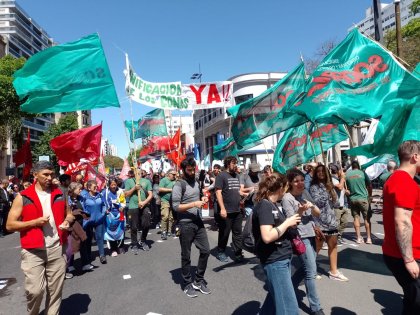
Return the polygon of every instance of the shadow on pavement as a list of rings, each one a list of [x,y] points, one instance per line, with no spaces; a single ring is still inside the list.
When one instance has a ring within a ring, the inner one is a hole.
[[[182,269],[180,268],[176,268],[178,269],[171,270],[170,273],[172,277],[173,282],[178,285],[182,286],[183,282],[182,273]],[[196,266],[191,266],[190,272],[191,270],[191,275],[193,278],[194,280],[194,276],[197,269]]]
[[[84,294],[76,293],[78,294],[74,294],[63,300],[62,299],[60,314],[65,315],[71,314],[74,315],[87,314],[88,312],[89,305],[91,301],[91,299],[88,294]]]
[[[382,311],[382,314],[386,315],[401,314],[402,310],[402,300],[403,296],[401,294],[390,291],[379,289],[372,289],[371,292],[373,293],[375,302],[376,302],[384,307],[381,311]]]
[[[250,301],[240,306],[237,309],[236,308],[232,314],[233,315],[253,315],[258,314],[258,313],[260,309],[260,302],[256,301]]]
[[[331,315],[356,315],[358,314],[354,312],[341,307],[333,307],[331,310]]]
[[[377,274],[383,275],[392,276],[391,272],[388,269],[383,261],[382,254],[371,253],[359,250],[357,249],[347,248],[341,251],[340,251],[338,260],[340,268],[355,270]]]

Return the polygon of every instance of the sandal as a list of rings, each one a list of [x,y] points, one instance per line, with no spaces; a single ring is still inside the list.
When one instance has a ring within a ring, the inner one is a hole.
[[[364,244],[364,239],[361,237],[357,239],[356,242],[358,244]]]

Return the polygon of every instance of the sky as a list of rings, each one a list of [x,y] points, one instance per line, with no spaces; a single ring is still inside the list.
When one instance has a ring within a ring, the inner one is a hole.
[[[302,54],[304,58],[312,58],[322,43],[332,40],[339,42],[346,36],[348,29],[365,17],[365,10],[372,5],[372,0],[267,0],[263,1],[247,0],[121,0],[117,1],[103,0],[74,0],[68,1],[46,0],[16,0],[25,12],[58,43],[70,42],[95,32],[100,36],[122,108],[92,109],[92,124],[103,123],[103,136],[118,147],[118,156],[125,157],[130,149],[121,118],[131,119],[131,105],[134,121],[155,108],[135,103],[130,104],[125,94],[124,84],[125,53],[127,53],[135,72],[145,80],[155,82],[180,81],[184,83],[192,82],[191,75],[197,72],[200,64],[203,82],[222,81],[236,75],[253,72],[287,72],[296,67]]]

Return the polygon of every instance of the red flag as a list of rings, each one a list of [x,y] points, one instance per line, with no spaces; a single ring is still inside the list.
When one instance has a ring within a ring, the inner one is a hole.
[[[13,156],[13,160],[16,165],[17,166],[18,166],[25,163],[28,159],[32,160],[31,150],[30,145],[30,133],[28,129],[28,133],[26,141],[22,146]]]
[[[177,131],[174,135],[171,140],[171,145],[177,149],[181,148],[180,147],[180,141],[181,131],[180,126]]]
[[[23,179],[29,179],[31,170],[32,168],[32,157],[30,143],[30,133],[28,128],[28,133],[26,141],[22,147],[14,154],[13,159],[14,163],[18,166],[22,164],[25,164],[23,171]]]
[[[105,186],[106,182],[106,178],[104,174],[101,173],[96,171],[88,162],[86,165],[85,182],[86,182],[89,180],[95,180],[97,184],[97,190],[98,192],[102,190]]]
[[[130,169],[129,163],[127,159],[124,159],[124,163],[123,167],[119,176],[120,179],[124,180],[128,178],[128,172],[131,168]]]
[[[173,151],[169,153],[168,152],[167,157],[175,163],[178,167],[179,168],[181,163],[186,157],[185,155],[181,155],[178,151]]]
[[[100,155],[102,129],[102,124],[81,129],[63,134],[51,140],[50,144],[57,157],[58,165],[65,166],[74,162],[78,162],[82,159],[97,159]]]

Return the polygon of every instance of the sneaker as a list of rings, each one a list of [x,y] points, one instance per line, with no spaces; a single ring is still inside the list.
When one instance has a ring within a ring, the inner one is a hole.
[[[156,224],[156,229],[160,229],[160,224]]]
[[[349,279],[343,275],[339,270],[337,273],[338,274],[333,275],[330,271],[329,274],[329,278],[333,280],[341,281],[346,282],[344,281],[349,281]]]
[[[68,268],[68,272],[72,273],[73,272],[75,271],[75,267],[73,266],[69,266]]]
[[[244,255],[241,253],[237,255],[236,254],[234,260],[236,263],[240,263],[244,261]]]
[[[337,245],[340,246],[344,245],[347,243],[341,238],[340,237],[337,241]]]
[[[364,239],[361,237],[359,237],[356,241],[357,244],[364,244]]]
[[[117,257],[118,255],[117,251],[113,251],[111,255],[113,257]]]
[[[161,237],[162,240],[167,240],[167,233],[166,232],[162,232]]]
[[[184,292],[188,297],[193,298],[198,296],[195,290],[192,285],[193,284],[189,284],[184,288]]]
[[[91,264],[87,264],[82,267],[82,271],[90,271],[94,269],[94,266]]]
[[[217,254],[217,259],[222,262],[228,262],[229,260],[225,253],[223,252],[221,252]]]
[[[322,247],[322,250],[327,250],[328,248],[328,246],[325,242]]]
[[[140,243],[140,246],[143,251],[149,251],[150,249],[149,245],[144,241]]]
[[[100,256],[100,260],[101,264],[106,264],[107,262],[107,260],[105,256]]]
[[[192,283],[192,287],[196,290],[199,290],[202,294],[206,294],[206,295],[211,293],[211,291],[207,286],[207,284],[204,280],[199,284],[195,282]]]
[[[131,248],[131,250],[134,255],[138,255],[138,246],[137,245],[133,245]]]
[[[322,276],[318,274],[315,276],[316,281],[317,280],[321,280],[322,278]]]
[[[65,279],[72,279],[74,277],[73,273],[67,272],[65,274]]]
[[[167,234],[167,237],[171,237],[172,235],[171,231],[170,233],[169,231]]]

